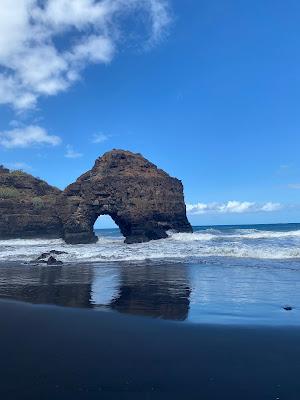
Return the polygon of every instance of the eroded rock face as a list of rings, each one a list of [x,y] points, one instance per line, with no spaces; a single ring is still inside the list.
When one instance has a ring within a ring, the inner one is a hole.
[[[192,228],[187,219],[183,193],[182,183],[158,168],[140,155],[121,150],[114,150],[97,159],[93,168],[79,178],[62,192],[39,179],[20,171],[11,171],[0,166],[0,239],[35,237],[62,237],[69,244],[92,243],[98,241],[93,229],[95,222],[100,215],[109,215],[119,227],[127,243],[143,242],[167,237],[167,231],[172,229],[181,232],[191,232]]]
[[[158,168],[139,154],[135,154],[128,151],[114,150],[105,154],[96,160],[94,167],[65,189],[62,195],[63,212],[61,216],[64,228],[63,237],[67,243],[91,243],[97,241],[93,228],[95,222],[100,215],[109,215],[119,227],[127,243],[143,242],[167,237],[167,231],[171,229],[182,232],[191,232],[192,228],[187,219],[183,193],[182,183]]]
[[[63,229],[61,220],[57,213],[56,203],[61,191],[49,185],[45,182],[26,173],[19,171],[11,171],[0,166],[0,239],[25,238],[41,237],[50,238],[56,238],[62,236]]]

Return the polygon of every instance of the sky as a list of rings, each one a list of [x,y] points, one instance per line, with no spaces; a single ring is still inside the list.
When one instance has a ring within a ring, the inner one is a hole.
[[[138,152],[183,182],[189,220],[195,225],[300,222],[300,114],[300,2],[295,0],[253,0],[249,2],[229,0],[1,0],[0,19],[0,162],[12,169],[22,169],[62,189],[93,166],[95,159],[115,147]]]

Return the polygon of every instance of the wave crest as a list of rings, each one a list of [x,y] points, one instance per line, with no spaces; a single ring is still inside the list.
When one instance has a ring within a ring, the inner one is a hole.
[[[169,239],[131,245],[124,244],[121,236],[101,235],[97,244],[69,246],[59,239],[48,240],[44,239],[23,239],[0,241],[0,261],[28,261],[33,260],[43,253],[54,249],[67,252],[67,254],[58,257],[65,262],[137,262],[149,260],[161,260],[188,261],[195,260],[200,261],[206,258],[220,258],[228,257],[241,259],[245,258],[278,260],[283,259],[300,259],[300,230],[286,231],[272,231],[252,229],[209,229],[205,230],[197,230],[193,233],[179,233],[169,232]]]

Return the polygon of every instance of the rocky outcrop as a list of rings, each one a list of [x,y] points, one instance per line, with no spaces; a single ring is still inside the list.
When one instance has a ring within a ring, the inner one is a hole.
[[[105,154],[96,160],[94,167],[65,189],[62,195],[64,207],[64,213],[62,217],[64,228],[64,238],[67,243],[89,243],[97,241],[93,228],[95,222],[100,215],[109,215],[119,227],[127,243],[145,242],[151,240],[166,238],[168,229],[183,232],[190,232],[192,228],[187,219],[183,193],[182,183],[158,168],[139,154],[135,154],[128,151],[114,150]]]
[[[0,168],[0,238],[31,237],[63,237],[66,242],[72,244],[97,242],[97,238],[93,229],[94,223],[100,215],[109,215],[119,227],[127,243],[143,242],[167,237],[167,230],[175,230],[181,232],[191,232],[192,228],[187,219],[182,184],[179,180],[173,178],[140,155],[121,150],[114,150],[105,154],[96,160],[94,167],[79,178],[62,192],[43,181],[23,172],[11,172],[5,168]]]
[[[52,238],[61,237],[63,232],[61,218],[57,215],[56,202],[62,191],[49,185],[45,182],[28,174],[21,171],[10,171],[0,166],[0,239],[41,237]]]
[[[36,265],[40,264],[55,265],[61,265],[64,263],[60,260],[57,260],[55,256],[60,255],[64,255],[69,253],[63,251],[51,250],[52,251],[43,253],[38,257],[34,260],[31,261],[27,264]]]

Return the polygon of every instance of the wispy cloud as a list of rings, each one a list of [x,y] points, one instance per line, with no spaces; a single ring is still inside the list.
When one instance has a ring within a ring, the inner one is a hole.
[[[110,136],[102,133],[97,133],[99,134],[94,134],[92,139],[92,143],[93,143],[97,144],[102,143],[106,141],[110,138]]]
[[[118,49],[119,43],[126,44],[126,37],[133,37],[130,33],[125,30],[123,22],[125,17],[134,15],[135,20],[139,17],[144,21],[145,33],[144,42],[153,43],[158,41],[170,22],[169,4],[167,0],[44,0],[1,0],[0,15],[0,104],[9,104],[17,110],[24,110],[35,107],[40,96],[52,96],[66,90],[75,82],[79,80],[85,67],[90,64],[106,64],[111,62]],[[61,38],[64,33],[66,40],[63,46],[57,44],[57,38]],[[126,29],[133,24],[126,24]]]
[[[65,154],[65,157],[68,158],[73,159],[80,158],[84,155],[82,153],[75,151],[71,145],[67,145],[67,150]]]
[[[288,188],[293,189],[299,190],[300,188],[300,183],[290,183],[292,184],[288,184]]]
[[[7,149],[20,148],[28,148],[34,146],[48,145],[55,146],[61,144],[61,138],[57,136],[51,135],[43,128],[39,126],[32,125],[30,126],[24,127],[0,132],[0,146],[1,146]]]
[[[283,206],[279,203],[268,202],[263,205],[259,206],[258,207],[258,211],[260,211],[271,212],[280,210],[282,207]]]
[[[267,212],[271,212],[276,211],[282,208],[282,204],[278,203],[269,202],[261,204],[255,202],[251,202],[243,201],[245,202],[235,201],[227,201],[229,202],[221,203],[214,202],[212,203],[207,203],[187,204],[187,212],[191,215],[202,214],[206,214],[208,213],[213,214],[222,213],[220,214],[229,213],[234,213]]]

